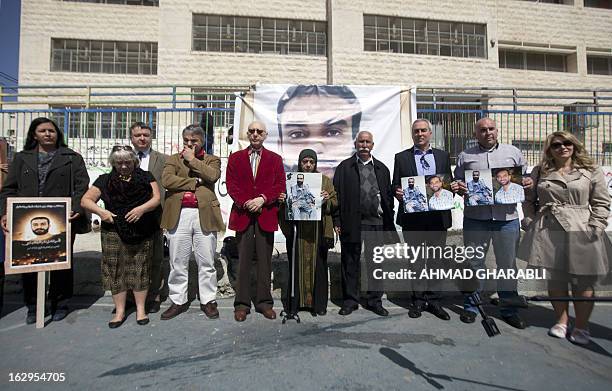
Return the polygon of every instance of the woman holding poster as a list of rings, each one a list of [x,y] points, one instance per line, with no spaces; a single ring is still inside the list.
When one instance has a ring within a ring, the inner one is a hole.
[[[286,307],[288,310],[295,309],[302,309],[310,311],[313,315],[325,315],[328,298],[328,276],[327,261],[328,249],[334,246],[334,236],[332,214],[337,208],[336,192],[330,178],[322,174],[322,187],[321,196],[323,201],[321,209],[322,219],[318,221],[287,221],[285,213],[286,203],[285,205],[286,193],[281,193],[279,200],[281,204],[279,211],[279,223],[282,231],[286,238],[287,253],[289,260],[289,264],[295,266],[293,283],[294,289],[294,297],[288,290]],[[298,172],[317,173],[317,155],[312,149],[305,149],[300,152],[298,160]],[[288,276],[292,276],[291,269]]]
[[[122,325],[126,318],[125,305],[128,290],[132,290],[136,301],[137,313],[136,319],[139,325],[146,325],[149,321],[145,309],[145,302],[149,285],[150,263],[153,251],[153,235],[158,229],[160,197],[160,191],[152,174],[139,168],[140,161],[131,146],[114,146],[108,161],[112,167],[111,173],[100,175],[82,198],[82,206],[101,217],[102,267],[102,279],[103,289],[111,291],[116,310],[113,318],[108,324],[110,328],[116,328]],[[104,203],[104,209],[96,204],[101,198]]]
[[[8,233],[6,211],[7,197],[71,197],[72,210],[70,214],[72,244],[76,233],[85,233],[90,224],[80,204],[81,198],[88,188],[89,178],[83,159],[80,154],[68,148],[64,140],[64,136],[55,122],[47,118],[41,117],[33,120],[29,127],[23,151],[16,154],[11,164],[0,194],[0,204],[1,224],[4,231]],[[59,321],[66,317],[69,311],[65,301],[73,294],[73,269],[51,271],[48,298],[51,304],[52,320]],[[33,324],[36,320],[36,294],[37,288],[36,273],[23,273],[22,277],[25,303],[28,309],[26,323]],[[41,232],[45,230],[44,226],[35,228]]]
[[[594,296],[594,285],[610,271],[609,261],[612,256],[612,246],[605,232],[611,201],[607,190],[603,173],[588,156],[584,147],[575,136],[567,132],[559,131],[547,136],[542,161],[531,173],[535,186],[527,191],[523,208],[525,216],[523,224],[527,231],[519,251],[519,256],[533,266],[544,268],[548,279],[548,290],[551,297],[568,297],[568,285],[572,285],[572,296],[579,298],[589,298]],[[572,342],[579,344],[588,344],[590,340],[588,325],[590,315],[593,309],[593,302],[574,301],[576,318],[575,325],[569,337]],[[549,329],[549,335],[558,338],[566,338],[569,320],[568,302],[552,301],[556,316],[556,323]]]

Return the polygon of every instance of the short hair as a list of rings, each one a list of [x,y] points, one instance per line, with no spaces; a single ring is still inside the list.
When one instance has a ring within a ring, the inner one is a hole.
[[[416,180],[412,177],[409,177],[408,180],[408,182],[412,181],[413,182]]]
[[[62,131],[58,127],[57,123],[50,119],[45,117],[39,117],[32,120],[32,121],[29,127],[24,146],[24,150],[33,150],[37,147],[38,143],[35,137],[35,132],[37,127],[42,124],[46,123],[50,123],[54,128],[57,134],[57,138],[55,148],[64,147],[68,147],[64,140],[64,136]]]
[[[355,103],[360,104],[354,92],[349,87],[342,85],[295,85],[288,88],[278,101],[277,110],[278,117],[283,112],[285,107],[291,100],[296,98],[316,95],[318,96],[322,93],[328,96],[335,96],[345,100],[353,105]],[[361,114],[361,107],[358,112],[352,115],[352,134],[355,138],[359,130],[362,113]],[[278,121],[279,138],[282,143],[282,125],[280,121]]]
[[[413,121],[411,128],[412,131],[413,126],[414,128],[415,123],[420,122],[425,122],[427,125],[429,131],[431,132],[433,131],[431,122],[427,119],[423,118],[417,118],[417,119]]]
[[[182,132],[182,137],[184,137],[186,132],[187,133],[192,133],[197,136],[199,136],[204,142],[205,138],[205,133],[202,127],[198,124],[191,124],[184,128]]]
[[[147,129],[152,133],[153,132],[150,126],[149,127],[146,123],[139,121],[135,122],[130,126],[130,138],[133,134],[133,130],[136,128]]]
[[[30,220],[30,225],[35,220],[43,219],[47,221],[47,224],[50,224],[50,219],[48,217],[44,216],[39,216],[35,217]]]
[[[478,170],[473,170],[472,175],[476,174],[480,175],[480,171]]]
[[[373,143],[374,136],[372,132],[364,129],[365,130],[359,130],[355,136],[353,141],[356,143],[359,137],[362,133],[366,133],[370,135],[372,137],[372,141]]]
[[[304,174],[302,173],[298,173],[296,178],[300,179],[298,178],[302,177],[300,178],[304,179]]]
[[[443,180],[440,176],[436,175],[434,175],[430,176],[427,180],[427,183],[430,184],[433,179],[437,179],[441,182],[443,182]]]
[[[495,176],[496,176],[500,173],[504,171],[506,171],[509,176],[513,175],[512,174],[512,170],[508,168],[500,168],[495,171]]]
[[[140,163],[140,160],[132,148],[128,148],[122,148],[112,151],[110,155],[108,160],[111,167],[116,168],[118,162],[124,160],[131,160],[134,164],[134,168],[139,167]]]

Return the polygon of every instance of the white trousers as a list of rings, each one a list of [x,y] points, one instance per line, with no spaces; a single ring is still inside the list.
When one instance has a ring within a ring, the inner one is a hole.
[[[168,233],[169,239],[170,272],[168,281],[169,291],[169,297],[174,304],[181,305],[188,301],[188,274],[190,257],[193,250],[198,268],[198,280],[200,303],[205,304],[216,299],[217,283],[217,277],[214,263],[217,240],[217,232],[202,232],[200,224],[198,208],[182,208],[177,227]]]

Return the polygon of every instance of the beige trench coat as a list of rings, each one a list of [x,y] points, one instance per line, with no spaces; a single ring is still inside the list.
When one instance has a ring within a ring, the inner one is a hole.
[[[606,185],[603,173],[599,168],[593,171],[578,169],[564,176],[557,172],[541,175],[539,166],[535,166],[531,175],[534,180],[534,188],[527,190],[523,210],[527,229],[519,249],[518,256],[533,266],[546,268],[577,275],[605,275],[609,272],[610,258],[612,254],[612,245],[604,230],[607,225],[611,201]]]

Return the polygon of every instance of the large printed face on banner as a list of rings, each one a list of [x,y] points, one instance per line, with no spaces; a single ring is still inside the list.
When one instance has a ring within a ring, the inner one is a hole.
[[[342,86],[296,86],[289,88],[280,100],[277,108],[278,122],[278,148],[284,156],[298,156],[303,149],[310,148],[317,152],[319,170],[329,175],[333,175],[333,169],[337,165],[339,157],[349,157],[352,151],[351,144],[360,126],[361,116],[361,108],[356,97],[348,87]]]
[[[286,171],[297,171],[299,153],[305,149],[313,149],[318,156],[317,170],[322,173],[331,177],[339,163],[355,153],[354,140],[359,130],[368,130],[373,134],[376,147],[372,154],[384,162],[388,167],[392,167],[394,154],[398,151],[401,144],[400,129],[400,91],[399,87],[374,86],[300,85],[262,85],[257,87],[254,95],[253,112],[255,119],[264,122],[268,130],[268,137],[265,143],[265,147],[278,153],[283,157]],[[242,122],[241,127],[245,128],[246,124]]]

